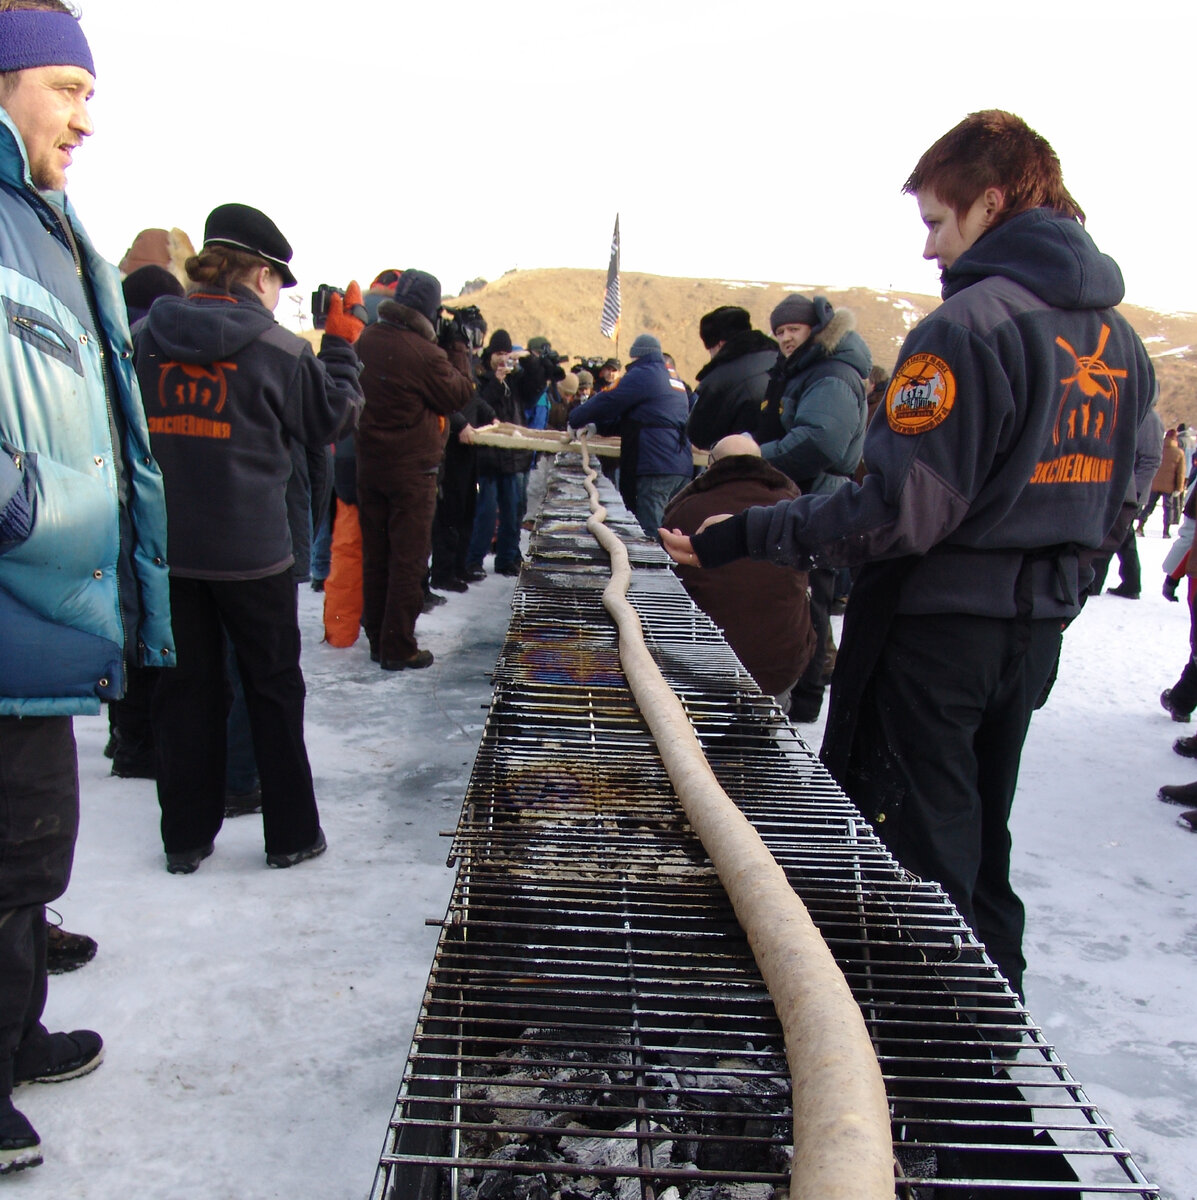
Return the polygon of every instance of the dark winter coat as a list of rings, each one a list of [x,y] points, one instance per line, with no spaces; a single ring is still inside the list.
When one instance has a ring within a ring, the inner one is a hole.
[[[674,567],[697,606],[722,628],[730,645],[763,692],[776,695],[792,686],[809,663],[817,644],[810,616],[807,572],[768,563],[743,560],[712,569],[680,566]],[[798,488],[788,477],[755,456],[734,456],[721,459],[670,500],[663,516],[663,526],[691,535],[711,515],[741,512],[754,505],[771,505],[798,497]]]
[[[157,300],[137,332],[135,362],[146,406],[153,449],[164,473],[171,573],[182,577],[231,580],[264,578],[288,568],[293,561],[285,495],[292,468],[291,441],[320,450],[355,423],[361,404],[357,356],[349,342],[325,332],[318,360],[308,342],[281,328],[253,292],[237,284],[230,292],[209,287],[183,298],[165,297]]]
[[[384,300],[379,307],[379,321],[363,330],[357,344],[365,402],[357,429],[356,446],[359,472],[367,470],[377,479],[380,466],[407,475],[437,473],[448,434],[448,416],[464,407],[473,394],[466,353],[456,366],[436,341],[434,328],[424,315],[393,300]]]
[[[1070,618],[1079,611],[1080,594],[1092,574],[1082,566],[1079,548],[1099,548],[1134,488],[1132,478],[1141,428],[1156,393],[1153,367],[1140,340],[1115,308],[1124,295],[1121,273],[1078,223],[1040,208],[1015,216],[979,239],[944,274],[944,303],[908,335],[886,394],[885,411],[870,427],[865,456],[871,470],[861,485],[745,514],[701,534],[694,545],[704,563],[742,554],[801,564],[813,553],[840,565],[911,555],[897,599],[897,612],[912,614],[957,613],[1012,618],[1020,611],[1019,579],[1025,563],[1034,618]]]
[[[840,486],[844,478],[852,475],[860,461],[867,423],[866,378],[873,362],[867,346],[855,331],[855,317],[848,310],[833,311],[823,298],[816,298],[816,307],[824,317],[808,341],[787,358],[779,355],[772,370],[757,435],[764,458],[797,482],[804,494],[831,492]]]
[[[618,434],[621,438],[621,471],[632,469],[635,475],[691,475],[693,471],[692,451],[685,430],[688,413],[685,394],[673,387],[662,357],[656,352],[631,361],[625,374],[616,386],[593,395],[570,412],[568,420],[571,429],[594,423],[602,434]],[[634,446],[635,461],[628,460]]]
[[[522,425],[524,421],[523,401],[513,383],[512,373],[502,380],[489,371],[482,371],[478,388],[478,425],[485,425],[496,419],[501,422]],[[519,474],[531,468],[533,452],[499,447],[478,445],[476,449],[476,465],[478,474],[499,475]]]
[[[731,335],[712,359],[697,372],[694,404],[688,422],[688,435],[694,446],[707,450],[725,436],[740,433],[755,435],[760,419],[770,371],[778,360],[778,344],[758,330],[747,330]]]

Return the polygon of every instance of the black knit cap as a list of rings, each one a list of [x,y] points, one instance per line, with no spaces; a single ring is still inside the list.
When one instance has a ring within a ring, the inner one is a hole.
[[[751,317],[747,310],[738,306],[722,306],[704,315],[700,320],[699,331],[700,337],[704,345],[708,350],[738,333],[749,332],[751,328]]]
[[[441,306],[442,290],[439,279],[428,273],[414,268],[405,268],[400,276],[393,295],[395,302],[418,311],[434,324]]]
[[[247,252],[268,261],[281,275],[284,287],[293,287],[298,283],[289,266],[293,252],[291,246],[270,218],[253,207],[237,203],[229,203],[217,207],[208,215],[204,231],[204,245],[220,245]]]
[[[156,264],[147,264],[130,273],[122,282],[123,295],[131,324],[148,312],[155,299],[165,295],[181,297],[185,294],[183,286],[170,271]]]
[[[494,331],[486,348],[483,355],[484,359],[492,353],[506,354],[512,352],[513,346],[509,333],[504,329],[499,328]]]

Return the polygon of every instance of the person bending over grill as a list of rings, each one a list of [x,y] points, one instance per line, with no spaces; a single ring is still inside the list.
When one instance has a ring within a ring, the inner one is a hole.
[[[807,572],[764,562],[740,561],[706,571],[690,566],[679,566],[678,573],[693,601],[724,631],[727,641],[763,692],[774,696],[783,711],[788,705],[790,691],[815,653],[817,641],[811,619]],[[708,516],[729,511],[740,512],[754,505],[770,505],[799,496],[799,488],[787,475],[763,461],[759,446],[750,436],[730,435],[719,440],[710,450],[710,467],[671,499],[662,518],[666,526],[694,533]]]
[[[906,182],[928,231],[924,254],[941,268],[944,303],[908,335],[863,453],[869,470],[862,483],[707,522],[694,538],[662,529],[662,542],[678,563],[714,567],[747,556],[801,567],[816,558],[831,565],[863,563],[847,613],[821,757],[908,871],[941,883],[1017,992],[1022,990],[1024,911],[1010,883],[1009,815],[1028,721],[1056,666],[1063,626],[1076,615],[1091,572],[1085,559],[1117,524],[1133,516],[1135,444],[1156,392],[1153,369],[1142,343],[1116,310],[1124,287],[1116,262],[1099,252],[1083,226],[1083,212],[1064,186],[1058,157],[1046,141],[1010,112],[974,112],[927,150]]]

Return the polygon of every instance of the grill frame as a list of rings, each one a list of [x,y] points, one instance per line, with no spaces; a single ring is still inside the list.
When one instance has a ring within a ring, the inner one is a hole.
[[[781,1032],[744,937],[701,846],[689,829],[619,669],[616,633],[600,602],[608,564],[584,526],[588,513],[577,454],[559,455],[512,604],[513,618],[494,674],[495,691],[449,856],[457,874],[371,1197],[461,1200],[469,1174],[487,1169],[525,1178],[544,1173],[581,1190],[588,1180],[646,1200],[699,1183],[783,1184],[778,1147],[789,1143],[788,1083]],[[770,699],[761,695],[716,628],[689,600],[660,548],[646,540],[602,478],[601,496],[637,567],[628,597],[640,616],[650,651],[681,701],[721,784],[755,826],[818,924],[863,1010],[882,1068],[906,1175],[896,1194],[909,1197],[1157,1195],[939,888],[906,876]],[[605,1141],[635,1146],[634,1162],[562,1163],[549,1157],[561,1095],[599,1091],[608,1102],[564,1104],[564,1111],[631,1127]],[[696,1170],[659,1159],[680,1142],[723,1153],[731,1167]],[[469,1152],[504,1131],[524,1140],[532,1156],[495,1163]],[[766,1094],[770,1110],[733,1114],[741,1082],[783,1078],[787,1085]],[[659,1105],[673,1059],[683,1060],[685,1108]],[[567,1043],[527,1031],[553,1028],[583,1033],[557,1057],[541,1053]],[[540,1073],[506,1076],[520,1047]],[[578,1069],[607,1083],[588,1088],[554,1075]],[[489,1080],[505,1099],[462,1095]],[[700,984],[711,959],[718,1004]],[[761,1152],[760,1164],[741,1165],[748,1146]],[[917,1174],[934,1151],[936,1175]],[[726,1029],[717,1020],[729,1005],[736,1016]]]

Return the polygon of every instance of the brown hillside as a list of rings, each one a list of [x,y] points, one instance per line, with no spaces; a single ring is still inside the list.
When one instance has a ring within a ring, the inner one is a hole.
[[[626,361],[626,349],[639,332],[653,333],[676,359],[682,377],[691,382],[708,357],[698,335],[698,323],[703,313],[724,304],[737,304],[749,310],[755,325],[767,331],[769,313],[790,290],[825,293],[836,307],[854,311],[859,332],[871,348],[875,362],[891,368],[909,327],[940,304],[938,297],[904,292],[879,292],[864,288],[841,290],[767,282],[737,282],[624,273],[621,278],[622,317],[618,356]],[[599,334],[605,271],[563,268],[511,272],[458,300],[446,298],[446,305],[475,304],[482,310],[490,329],[507,328],[514,342],[522,345],[538,334],[548,337],[557,350],[572,357],[616,355],[615,344]],[[1197,422],[1197,314],[1165,314],[1125,305],[1122,311],[1145,341],[1156,366],[1161,388],[1160,411],[1166,425]]]

